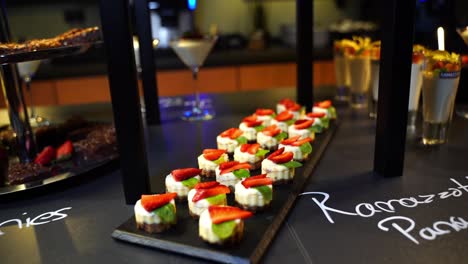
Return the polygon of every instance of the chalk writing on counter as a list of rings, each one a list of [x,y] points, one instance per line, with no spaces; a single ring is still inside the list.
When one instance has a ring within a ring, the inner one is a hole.
[[[3,226],[12,225],[10,224],[16,225],[19,229],[28,228],[32,226],[36,226],[45,224],[56,221],[61,220],[67,217],[68,215],[62,212],[64,211],[72,209],[72,207],[66,207],[54,211],[48,212],[43,213],[34,217],[35,218],[27,217],[24,222],[21,218],[14,219],[10,219],[2,222],[0,222],[0,228]],[[28,215],[26,211],[22,215],[24,217]],[[0,230],[0,236],[6,234]]]
[[[323,192],[306,192],[299,194],[302,196],[312,196],[311,199],[321,210],[326,218],[332,224],[336,223],[332,215],[335,214],[368,218],[382,214],[388,214],[386,213],[396,214],[400,208],[414,208],[420,206],[429,205],[439,200],[443,200],[447,199],[460,197],[468,193],[468,185],[464,185],[455,179],[450,178],[452,185],[445,190],[437,193],[429,194],[423,194],[397,199],[392,199],[385,201],[377,201],[369,203],[360,203],[355,206],[353,210],[344,210],[328,206],[327,202],[330,198],[330,194]],[[408,217],[395,215],[382,219],[377,226],[380,230],[387,232],[392,231],[396,231],[414,243],[419,244],[421,240],[433,240],[440,236],[447,235],[453,232],[459,232],[468,229],[468,221],[461,217],[456,216],[452,216],[448,219],[437,221],[430,226],[420,229],[419,232],[415,230],[416,224],[414,220]],[[464,177],[468,180],[468,175]]]

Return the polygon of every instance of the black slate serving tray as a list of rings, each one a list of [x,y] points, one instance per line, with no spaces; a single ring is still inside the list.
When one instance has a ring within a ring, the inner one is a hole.
[[[118,240],[167,251],[224,263],[258,263],[279,229],[296,199],[316,167],[338,127],[338,122],[331,122],[328,130],[321,134],[316,134],[316,138],[312,145],[313,151],[311,159],[303,164],[303,167],[297,169],[293,184],[274,186],[273,200],[270,208],[264,212],[258,213],[245,221],[244,238],[239,245],[228,247],[213,246],[205,242],[198,237],[198,221],[190,217],[186,203],[177,203],[177,210],[178,222],[177,227],[160,234],[150,234],[136,228],[136,223],[133,216],[120,226],[112,233],[112,237]],[[228,204],[233,206],[233,194],[228,194]],[[260,174],[260,170],[251,172],[251,176]],[[164,185],[164,180],[162,176],[160,185]]]

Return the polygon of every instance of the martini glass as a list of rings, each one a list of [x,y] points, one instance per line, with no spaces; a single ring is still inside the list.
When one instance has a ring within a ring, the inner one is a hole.
[[[466,105],[459,105],[456,107],[456,111],[457,115],[463,118],[468,119],[468,105],[464,104]],[[468,26],[461,28],[457,28],[457,32],[464,41],[467,46],[468,46]],[[465,92],[466,94],[466,91]]]
[[[40,60],[31,61],[21,62],[17,64],[19,74],[21,78],[25,85],[27,93],[29,94],[30,112],[31,110],[30,117],[30,122],[31,126],[44,126],[49,124],[48,120],[36,114],[35,109],[32,91],[31,90],[31,83],[32,79],[36,72],[41,62]]]
[[[184,112],[182,119],[190,121],[209,120],[214,117],[214,112],[210,109],[205,109],[200,102],[200,97],[197,84],[197,79],[199,70],[217,40],[216,36],[212,37],[188,38],[180,38],[179,40],[171,41],[170,46],[187,67],[191,70],[194,82],[195,102],[191,109]]]

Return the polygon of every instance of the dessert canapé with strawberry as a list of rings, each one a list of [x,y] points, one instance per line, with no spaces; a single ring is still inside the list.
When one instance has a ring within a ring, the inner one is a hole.
[[[284,148],[285,150],[293,153],[293,160],[301,162],[307,160],[312,152],[312,147],[311,142],[314,141],[310,138],[301,139],[300,136],[296,136],[284,140],[280,143],[278,147],[280,148]]]
[[[245,162],[241,163],[237,161],[229,161],[231,162],[226,162],[219,165],[216,169],[216,181],[223,185],[227,186],[234,189],[235,184],[245,178],[250,177],[251,164]]]
[[[243,131],[243,135],[248,141],[248,143],[255,143],[256,141],[256,137],[258,132],[262,130],[265,126],[263,125],[264,121],[260,119],[259,119],[257,115],[253,114],[253,115],[248,116],[243,119],[239,126],[239,129]]]
[[[288,137],[287,133],[282,131],[279,127],[273,124],[267,127],[262,131],[257,134],[257,141],[260,145],[263,148],[272,151],[276,150],[280,141]]]
[[[215,177],[215,170],[218,165],[224,162],[229,161],[229,156],[225,153],[228,151],[221,149],[205,149],[202,154],[198,156],[198,163],[199,169],[203,170],[202,171],[200,176],[208,178]]]
[[[248,139],[243,136],[243,131],[238,128],[231,128],[224,131],[216,137],[218,149],[222,149],[227,151],[227,153],[231,155],[233,154],[236,147],[241,144],[246,143],[247,143]]]
[[[304,119],[308,120],[312,120],[314,121],[312,125],[314,133],[321,133],[330,126],[329,125],[330,120],[325,112],[322,112],[318,111],[320,112],[310,112],[306,114],[305,113]]]
[[[194,188],[196,184],[200,182],[201,177],[200,176],[202,170],[197,168],[182,168],[180,169],[173,170],[170,174],[166,176],[165,180],[166,190],[168,192],[172,192],[177,194],[177,199],[184,202],[187,197],[189,191]]]
[[[275,185],[279,184],[288,183],[292,181],[295,173],[295,168],[302,166],[302,164],[298,162],[293,160],[293,153],[291,152],[285,151],[285,148],[280,148],[271,154],[267,158],[262,161],[262,166],[261,168],[262,174],[266,174],[267,176],[273,180]]]
[[[230,193],[230,189],[226,186],[222,185],[215,181],[209,181],[211,182],[198,183],[195,188],[189,191],[188,196],[188,200],[189,212],[192,217],[198,218],[202,212],[212,205],[227,205],[226,193]]]
[[[289,127],[288,131],[289,137],[292,137],[299,136],[302,138],[308,138],[315,139],[315,130],[317,129],[314,125],[315,119],[309,118],[311,119],[303,119],[297,120],[294,124]]]
[[[275,116],[275,114],[274,110],[270,109],[262,108],[260,108],[256,110],[255,114],[259,120],[263,121],[263,125],[265,126],[269,126],[270,125],[272,120]]]
[[[230,206],[210,206],[208,209],[203,211],[199,219],[199,235],[201,239],[209,243],[224,246],[238,244],[242,239],[244,232],[244,219],[253,216],[252,212],[240,209],[241,208]]]
[[[251,166],[251,170],[255,170],[260,168],[261,164],[261,162],[265,157],[265,156],[269,151],[262,148],[261,148],[260,144],[257,143],[249,144],[246,143],[241,145],[235,149],[234,156],[234,160],[242,163],[245,162],[249,163]]]
[[[265,174],[260,175],[252,176],[243,180],[235,185],[235,200],[238,205],[242,208],[253,212],[262,211],[270,205],[273,198],[273,180]]]
[[[305,108],[296,102],[288,98],[283,98],[285,99],[280,100],[278,104],[276,106],[277,113],[279,114],[287,110],[293,114],[295,120],[296,119],[300,119],[303,115],[305,111]]]
[[[177,195],[176,193],[166,193],[162,194],[142,195],[140,200],[137,201],[134,207],[135,218],[138,230],[139,228],[149,233],[160,233],[177,224],[176,206],[174,200]]]
[[[294,117],[293,113],[287,110],[285,110],[277,115],[271,122],[271,125],[275,125],[279,127],[282,131],[287,133],[288,131],[289,126],[293,125],[294,123],[297,119],[295,118]]]
[[[327,100],[323,101],[315,103],[312,109],[312,112],[322,112],[326,113],[327,117],[332,120],[337,118],[337,115],[335,107],[332,104],[331,100]]]

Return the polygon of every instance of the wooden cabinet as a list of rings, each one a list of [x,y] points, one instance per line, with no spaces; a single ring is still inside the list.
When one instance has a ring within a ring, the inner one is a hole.
[[[168,71],[162,71],[158,72],[157,77],[159,95],[164,96],[172,96],[186,94],[193,94],[196,85],[200,92],[232,92],[238,90],[238,68],[234,67],[220,67],[218,68],[202,68],[198,75],[198,81],[194,83],[191,72],[187,69]]]
[[[157,75],[158,91],[160,96],[174,96],[188,94],[192,94],[196,84],[200,92],[216,93],[266,89],[278,87],[296,87],[296,63],[277,63],[275,64],[262,64],[222,67],[202,68],[199,73],[197,82],[193,81],[191,73],[188,69],[159,71]],[[35,105],[57,105],[80,104],[104,102],[110,102],[110,91],[106,75],[62,79],[33,81],[32,90]],[[313,67],[315,87],[323,85],[333,85],[335,81],[333,61],[315,61]],[[26,101],[29,105],[29,97],[25,93]],[[0,106],[5,107],[2,99]]]
[[[86,77],[74,78],[60,79],[55,81],[56,88],[57,92],[57,101],[59,105],[76,104],[92,103],[103,102],[110,102],[110,93],[108,81],[106,76],[97,76],[93,77]]]
[[[240,90],[257,90],[266,89],[274,87],[292,87],[296,86],[296,72],[297,68],[295,63],[286,63],[282,64],[253,65],[245,66],[240,66]],[[315,87],[323,85],[333,85],[335,81],[333,61],[318,61],[313,64],[314,80],[314,85]]]

